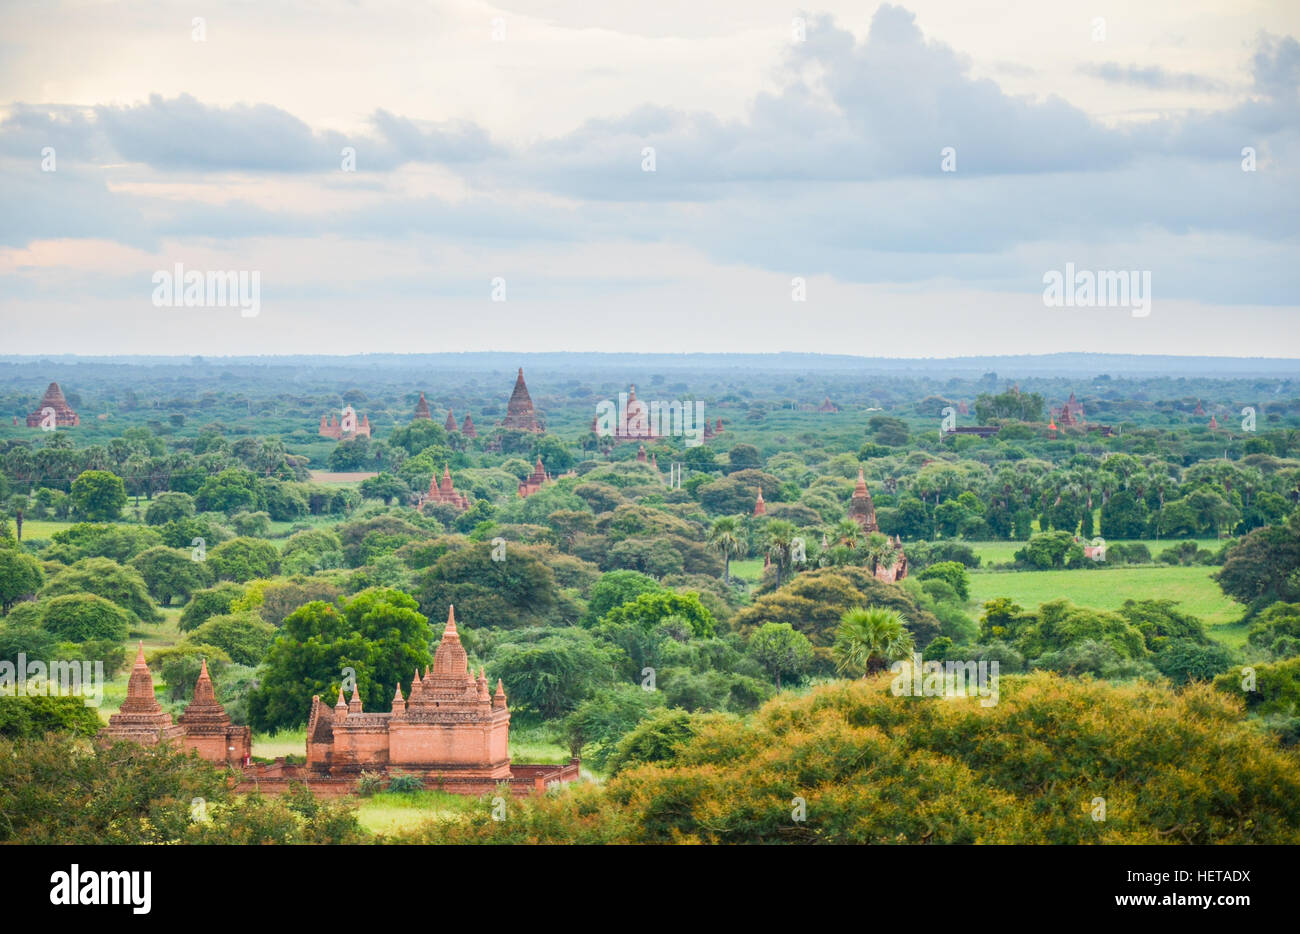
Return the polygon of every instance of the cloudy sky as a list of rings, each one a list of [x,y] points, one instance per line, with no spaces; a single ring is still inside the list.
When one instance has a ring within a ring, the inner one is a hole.
[[[818,351],[897,357],[1071,351],[1300,357],[1300,2],[1248,0],[823,2],[804,9],[773,0],[386,2],[320,0],[201,3],[6,0],[0,7],[0,353],[328,353],[479,350]],[[1044,275],[1077,270],[1150,273],[1149,315],[1124,307],[1051,307],[1044,300]],[[259,308],[158,306],[156,272],[256,272]]]

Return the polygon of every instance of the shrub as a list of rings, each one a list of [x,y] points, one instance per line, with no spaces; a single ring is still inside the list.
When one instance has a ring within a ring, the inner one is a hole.
[[[399,773],[391,777],[387,788],[388,792],[408,794],[424,790],[424,782],[421,777],[413,774]]]

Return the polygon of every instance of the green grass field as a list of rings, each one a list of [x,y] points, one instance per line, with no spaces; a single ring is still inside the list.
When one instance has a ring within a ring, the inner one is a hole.
[[[24,540],[34,539],[43,540],[49,540],[55,532],[65,530],[73,525],[73,521],[57,520],[46,520],[24,519],[22,532]]]
[[[358,799],[358,820],[369,832],[381,834],[393,832],[415,826],[426,821],[454,819],[475,809],[491,809],[491,795],[484,798],[427,790],[417,792],[397,794],[385,792]]]
[[[1210,575],[1217,569],[1211,567],[1140,566],[1092,570],[1029,571],[975,573],[971,575],[971,599],[978,604],[997,597],[1008,597],[1028,610],[1050,600],[1065,598],[1079,605],[1106,610],[1116,609],[1127,599],[1167,599],[1177,601],[1183,609],[1216,629],[1215,634],[1232,643],[1234,635],[1228,631],[1218,632],[1219,627],[1230,627],[1241,619],[1244,607],[1224,595]]]
[[[967,545],[981,558],[981,567],[993,564],[1003,564],[1012,562],[1016,551],[1024,547],[1024,542],[995,540],[997,541],[963,541],[958,543]],[[1124,541],[1123,544],[1145,544],[1154,558],[1172,545],[1177,544],[1178,539],[1158,540]],[[1197,548],[1217,552],[1224,542],[1214,539],[1196,539]]]

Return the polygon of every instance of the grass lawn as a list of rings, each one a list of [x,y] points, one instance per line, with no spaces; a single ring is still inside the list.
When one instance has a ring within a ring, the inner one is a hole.
[[[563,765],[570,760],[569,748],[557,739],[552,729],[544,725],[527,724],[516,721],[511,723],[509,734],[509,751],[512,761],[520,763],[529,763]]]
[[[372,833],[390,833],[418,825],[432,819],[456,819],[472,810],[491,807],[491,796],[477,797],[426,790],[409,793],[379,793],[367,798],[358,798],[358,818],[362,825]]]
[[[967,544],[981,559],[981,566],[1008,563],[1014,561],[1014,553],[1024,546],[1024,542],[1012,541],[973,541],[969,542],[957,540],[957,544]],[[1146,545],[1154,557],[1181,540],[1175,539],[1164,539],[1159,541],[1153,540],[1143,540],[1139,543]],[[1195,539],[1198,548],[1216,552],[1222,547],[1223,541],[1214,539]],[[1138,542],[1123,541],[1123,544],[1133,544]]]
[[[23,524],[22,534],[24,540],[32,539],[49,540],[55,532],[61,531],[71,527],[75,522],[63,520],[42,520],[26,518]]]
[[[1244,638],[1244,628],[1237,626],[1245,607],[1224,595],[1210,576],[1216,567],[1141,566],[1091,570],[1031,571],[971,573],[971,598],[978,604],[997,597],[1009,597],[1026,609],[1032,609],[1049,600],[1065,598],[1079,605],[1106,610],[1115,610],[1127,599],[1167,599],[1177,601],[1183,610],[1199,618],[1214,629],[1214,635],[1231,645],[1239,645]]]
[[[760,557],[755,559],[733,560],[730,567],[732,579],[738,578],[747,581],[756,583],[760,581],[764,562]]]
[[[293,729],[282,729],[270,734],[254,733],[252,739],[252,756],[259,758],[273,759],[277,757],[293,755],[304,756],[306,752],[306,725]]]

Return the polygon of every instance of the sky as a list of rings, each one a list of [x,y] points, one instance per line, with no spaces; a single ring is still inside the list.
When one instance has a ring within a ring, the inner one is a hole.
[[[476,351],[820,352],[915,357],[1086,351],[1300,358],[1300,2],[1247,0],[823,2],[804,8],[770,0],[433,2],[134,2],[0,1],[0,354],[247,354]],[[1062,302],[1048,295],[1053,276],[1071,283]]]

